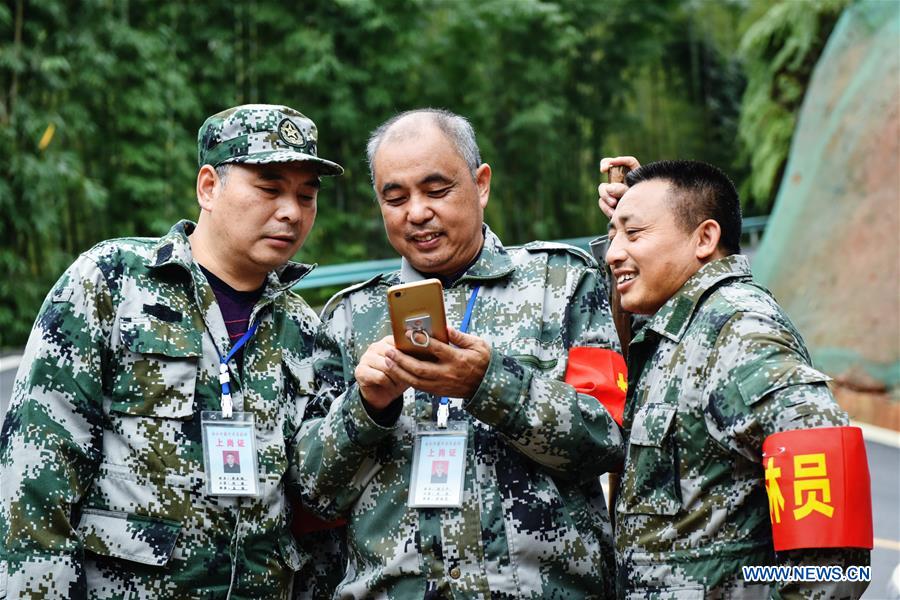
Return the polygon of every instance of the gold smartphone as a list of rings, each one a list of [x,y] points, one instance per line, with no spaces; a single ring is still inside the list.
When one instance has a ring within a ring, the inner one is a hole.
[[[386,291],[394,339],[396,347],[405,353],[421,358],[431,358],[431,353],[427,350],[431,337],[447,343],[448,339],[442,285],[438,279],[429,279],[419,282],[392,286]]]

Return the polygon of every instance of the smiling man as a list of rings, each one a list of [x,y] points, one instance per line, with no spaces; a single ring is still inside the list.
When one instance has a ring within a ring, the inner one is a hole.
[[[293,576],[305,560],[292,539],[283,479],[288,469],[289,446],[313,383],[309,361],[318,319],[304,301],[289,290],[311,267],[290,262],[314,224],[321,176],[341,174],[341,166],[317,156],[317,130],[312,120],[286,106],[244,105],[210,116],[200,130],[196,193],[201,212],[197,224],[183,220],[161,238],[126,238],[103,242],[81,255],[53,288],[42,307],[24,353],[0,439],[0,598],[140,597],[145,598],[288,598]],[[237,452],[256,460],[234,461]]]
[[[482,220],[490,194],[491,168],[481,161],[472,128],[464,118],[445,111],[427,109],[397,115],[373,132],[368,148],[372,179],[389,241],[402,256],[401,271],[383,275],[339,293],[326,306],[316,350],[316,371],[323,388],[317,398],[319,417],[305,421],[298,444],[301,492],[325,517],[347,517],[350,566],[336,597],[443,598],[499,598],[606,597],[612,595],[611,528],[598,476],[622,463],[620,430],[606,406],[619,415],[625,392],[615,383],[624,370],[597,264],[585,253],[569,246],[536,242],[507,249]],[[432,361],[419,360],[397,350],[392,339],[385,294],[389,286],[429,277],[441,279],[452,345],[431,340]],[[444,398],[450,415],[444,433],[436,419]],[[431,487],[433,459],[448,461]],[[461,501],[446,500],[451,490],[461,492]]]
[[[803,339],[769,293],[752,281],[747,258],[740,255],[741,215],[737,192],[726,175],[711,165],[690,161],[665,161],[637,167],[626,177],[627,190],[617,204],[606,201],[601,188],[601,207],[614,205],[607,256],[624,310],[648,317],[629,345],[629,382],[624,424],[628,453],[615,507],[618,595],[627,598],[856,598],[867,587],[864,581],[797,581],[785,576],[756,580],[745,578],[741,567],[766,565],[843,567],[868,565],[872,538],[870,503],[849,504],[851,486],[868,487],[866,456],[841,440],[862,441],[827,388],[828,377],[812,368]]]

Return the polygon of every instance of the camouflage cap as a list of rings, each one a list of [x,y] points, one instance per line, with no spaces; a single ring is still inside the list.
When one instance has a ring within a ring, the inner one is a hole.
[[[214,167],[227,163],[262,164],[300,161],[316,163],[322,175],[340,175],[344,170],[339,164],[317,157],[317,128],[313,121],[301,113],[286,106],[258,104],[249,104],[228,109],[209,117],[198,131],[198,157],[199,167],[208,164]]]

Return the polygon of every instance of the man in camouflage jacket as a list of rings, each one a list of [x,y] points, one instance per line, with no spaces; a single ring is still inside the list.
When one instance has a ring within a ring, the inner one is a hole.
[[[622,461],[619,428],[601,402],[625,401],[609,362],[617,350],[608,304],[596,264],[588,255],[572,247],[538,242],[507,249],[482,221],[489,191],[490,167],[480,161],[471,126],[461,116],[427,109],[397,116],[375,131],[368,149],[373,180],[390,242],[403,257],[400,271],[375,278],[337,294],[326,306],[315,352],[320,417],[305,421],[299,440],[298,478],[305,502],[327,517],[347,517],[350,567],[335,597],[444,598],[500,598],[607,597],[612,593],[611,530],[598,476]],[[411,508],[407,506],[416,424],[434,422],[439,396],[453,397],[449,418],[468,426],[462,507],[458,508]],[[452,346],[431,340],[436,363],[417,360],[393,347],[385,290],[394,283],[418,281],[428,276],[441,278]],[[573,350],[607,360],[605,364],[580,359],[587,380],[572,386]],[[478,286],[468,334],[457,331],[474,287]]]
[[[339,165],[317,157],[315,124],[288,106],[246,105],[211,116],[200,130],[197,192],[201,213],[197,224],[182,220],[163,238],[126,238],[103,242],[81,255],[59,280],[42,306],[24,354],[0,438],[2,501],[0,508],[0,598],[285,598],[302,559],[291,536],[283,482],[289,455],[286,446],[299,425],[304,397],[312,393],[313,378],[308,363],[318,319],[304,301],[289,290],[311,267],[287,261],[301,245],[314,221],[320,175],[339,175]],[[220,361],[232,344],[211,282],[216,276],[233,289],[259,292],[248,320],[259,327],[244,348],[242,364],[229,363],[234,409],[255,414],[259,495],[251,498],[207,495],[199,413],[221,410]]]
[[[836,403],[825,382],[830,378],[810,367],[810,358],[799,334],[768,291],[753,282],[746,257],[739,255],[741,222],[737,193],[727,176],[713,166],[689,161],[667,161],[644,166],[628,174],[628,187],[611,216],[608,258],[624,310],[649,317],[630,342],[628,360],[629,385],[624,421],[627,445],[625,468],[615,507],[618,595],[625,598],[856,598],[867,583],[744,582],[742,565],[868,565],[869,550],[846,548],[792,550],[775,555],[762,462],[762,443],[770,434],[789,430],[846,425],[849,419]]]

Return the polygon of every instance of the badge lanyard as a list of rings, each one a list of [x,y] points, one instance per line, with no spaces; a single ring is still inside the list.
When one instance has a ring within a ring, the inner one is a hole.
[[[481,285],[475,285],[468,300],[464,315],[459,331],[463,333],[467,333],[469,328],[474,305]],[[440,400],[436,418],[438,427],[443,429],[447,427],[449,412],[449,397],[443,396]]]
[[[467,431],[468,426],[466,421],[448,421],[450,398],[443,395],[440,399],[436,416],[436,422],[426,422],[418,423],[416,429],[407,506],[415,508],[458,508],[462,506],[464,490],[466,463]],[[474,286],[468,300],[459,332],[467,333],[469,329],[473,310],[480,286]]]
[[[228,419],[232,417],[233,405],[230,390],[230,377],[228,363],[234,356],[244,345],[255,332],[259,324],[255,322],[232,347],[228,354],[223,358],[219,355],[220,359],[219,380],[221,387],[221,407],[223,418]]]
[[[252,325],[232,347],[224,358],[220,355],[219,381],[221,385],[221,411],[201,411],[201,429],[207,494],[217,496],[256,496],[258,492],[258,471],[255,434],[255,420],[253,412],[233,411],[228,363],[253,335],[257,329],[257,323]]]

